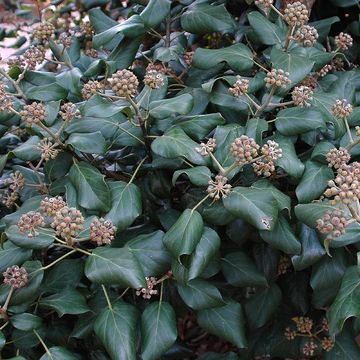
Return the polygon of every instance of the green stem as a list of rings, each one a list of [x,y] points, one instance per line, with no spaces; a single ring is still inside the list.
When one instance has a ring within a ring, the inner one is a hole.
[[[141,167],[144,162],[147,158],[147,156],[143,159],[142,160],[136,168],[132,176],[127,185],[130,185],[132,183]]]
[[[286,106],[291,105],[294,103],[293,101],[290,101],[286,102],[277,104],[271,103],[268,104],[268,107],[273,107],[273,108]]]
[[[73,249],[73,250],[65,254],[51,263],[46,266],[40,268],[34,271],[34,273],[38,272],[39,271],[43,271],[48,269],[55,265],[55,264],[59,262],[65,258],[76,252],[76,249]]]
[[[43,124],[41,122],[37,124],[37,125],[51,136],[61,147],[65,149],[66,147],[66,145],[61,141],[59,137],[50,130]]]
[[[225,171],[221,164],[218,161],[215,157],[212,152],[209,152],[209,154],[211,158],[218,168],[218,169],[222,174]]]
[[[101,285],[103,291],[107,302],[108,306],[111,312],[113,310],[111,302],[105,287],[104,285]]]
[[[14,291],[14,289],[15,288],[11,287],[5,302],[2,308],[5,312],[7,311],[9,303]]]
[[[345,125],[349,139],[350,144],[351,143],[354,143],[354,141],[352,137],[350,128],[346,117],[345,116],[344,121]]]
[[[356,222],[360,223],[360,217],[357,213],[353,206],[350,204],[347,205],[347,206],[353,218],[353,220],[354,218]]]
[[[191,211],[193,212],[204,202],[209,198],[210,194],[209,194],[206,196],[193,207]]]
[[[274,85],[271,89],[271,90],[267,99],[263,105],[257,110],[254,116],[257,117],[261,115],[261,114],[266,108],[270,102],[275,92],[277,87],[275,86]]]
[[[221,174],[222,175],[226,177],[229,173],[238,167],[240,168],[243,166],[238,164],[239,163],[234,162],[232,165],[222,171]]]
[[[295,26],[291,26],[290,28],[289,26],[288,33],[285,44],[284,45],[284,49],[286,52],[288,48],[294,31],[295,30]]]
[[[253,63],[266,72],[268,72],[268,70],[259,63],[254,60],[253,59]]]
[[[19,95],[25,100],[27,99],[19,85],[2,69],[0,67],[0,74],[4,76],[5,78],[9,80],[9,81],[14,87]]]
[[[39,334],[34,328],[33,331],[36,336],[37,337],[44,348],[48,356],[52,359],[54,359],[48,348],[43,340]]]
[[[271,5],[271,9],[277,13],[281,18],[283,18],[283,14],[272,4]]]
[[[255,107],[257,110],[261,107],[246,93],[245,95],[248,99]]]

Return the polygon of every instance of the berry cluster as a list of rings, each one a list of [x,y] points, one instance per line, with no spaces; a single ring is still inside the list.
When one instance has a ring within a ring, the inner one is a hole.
[[[322,218],[317,220],[316,226],[320,233],[325,234],[328,240],[332,240],[333,238],[338,237],[346,233],[346,228],[348,225],[348,219],[344,216],[343,211],[339,210],[334,210],[332,211],[326,211]]]
[[[301,85],[294,88],[291,94],[292,95],[292,99],[295,105],[299,107],[307,107],[311,106],[311,102],[313,99],[313,92],[311,88],[307,86]]]
[[[161,73],[156,71],[157,70],[150,70],[145,74],[143,83],[152,89],[158,89],[164,85],[164,81],[163,77]]]
[[[342,32],[340,34],[335,37],[335,43],[338,48],[342,50],[348,50],[353,44],[353,38],[349,34]]]
[[[155,277],[146,277],[147,286],[144,288],[140,288],[136,290],[136,295],[138,296],[143,295],[141,296],[145,299],[151,299],[152,296],[158,294],[158,291],[155,289],[154,288],[157,283],[157,281]]]
[[[47,116],[46,112],[45,107],[42,103],[34,102],[32,102],[32,103],[28,105],[24,105],[23,109],[20,112],[20,116],[22,121],[24,121],[26,125],[30,127],[34,124],[38,124],[45,120],[46,116]]]
[[[20,232],[26,234],[30,238],[31,238],[38,235],[37,228],[45,226],[45,222],[43,216],[38,212],[31,211],[24,214],[22,215],[19,220],[17,224],[19,231]]]
[[[89,99],[99,91],[103,88],[103,87],[100,82],[90,80],[85,84],[81,90],[81,94],[84,99],[87,100]]]
[[[111,243],[114,238],[116,232],[116,228],[113,224],[111,220],[108,220],[101,218],[100,219],[96,218],[90,225],[90,241],[91,241],[99,246],[111,244]]]
[[[80,111],[76,108],[76,105],[71,102],[67,102],[69,103],[66,103],[61,106],[59,114],[64,121],[67,122],[73,119],[74,118],[78,118],[82,115],[80,115]]]
[[[286,22],[291,26],[300,26],[307,22],[309,19],[309,13],[307,9],[306,5],[305,5],[299,1],[297,1],[292,3],[288,3],[284,11],[283,17]]]
[[[346,148],[341,147],[338,149],[334,148],[329,151],[326,155],[326,159],[329,167],[333,167],[334,169],[338,169],[349,162],[351,157],[349,153]]]
[[[45,23],[41,23],[34,31],[33,34],[34,38],[41,42],[44,42],[50,39],[55,33],[55,29],[54,25],[48,22],[43,22]]]
[[[229,91],[232,95],[237,97],[243,95],[247,94],[249,85],[249,80],[241,78],[240,76],[237,76],[237,80],[234,84],[233,87],[230,88]]]
[[[226,182],[228,181],[227,177],[220,175],[216,175],[215,180],[210,179],[208,183],[209,185],[207,189],[207,193],[208,193],[211,199],[212,197],[215,201],[220,199],[221,197],[226,198],[229,194],[231,191],[232,186]]]
[[[40,207],[40,211],[44,214],[51,217],[55,216],[57,212],[61,209],[66,206],[66,203],[61,196],[57,196],[55,197],[45,197],[41,202]]]
[[[316,43],[319,36],[317,30],[313,26],[307,25],[302,25],[297,31],[295,34],[294,39],[299,43],[305,47],[313,47]]]
[[[9,186],[5,194],[2,198],[2,202],[7,208],[11,208],[16,202],[19,198],[20,196],[20,192],[23,188],[25,184],[25,179],[23,175],[18,171],[15,171],[15,172],[11,174],[9,179],[5,181],[5,185]]]
[[[267,87],[280,87],[285,88],[289,85],[291,84],[291,80],[289,78],[289,73],[281,69],[272,69],[271,71],[267,73],[265,78],[264,80]]]
[[[214,138],[210,138],[206,143],[203,143],[201,142],[199,147],[196,147],[195,150],[203,156],[207,156],[208,155],[214,151],[216,147],[216,141]]]
[[[124,70],[120,70],[113,74],[109,81],[112,89],[115,94],[120,97],[135,97],[137,93],[137,89],[139,84],[137,77],[130,71],[125,69]]]
[[[254,139],[249,137],[245,135],[241,135],[240,137],[235,139],[231,145],[230,148],[231,153],[235,160],[237,164],[241,165],[252,162],[258,155],[259,146]]]
[[[14,289],[18,289],[23,287],[27,285],[28,279],[28,274],[27,270],[23,267],[19,267],[18,265],[14,265],[12,266],[7,268],[5,272],[3,272],[4,282],[6,284],[10,286]]]
[[[332,107],[332,114],[336,117],[343,119],[347,117],[352,114],[353,109],[351,104],[345,99],[338,99]]]

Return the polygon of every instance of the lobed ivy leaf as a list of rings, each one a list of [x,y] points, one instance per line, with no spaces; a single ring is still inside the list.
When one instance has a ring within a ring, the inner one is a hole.
[[[226,9],[224,5],[220,5],[216,6],[208,4],[195,4],[189,7],[185,13],[181,17],[181,25],[184,30],[192,33],[199,34],[205,34],[213,32],[229,32],[235,30],[235,23],[231,16]]]
[[[186,209],[175,223],[166,233],[163,239],[163,241],[167,249],[170,251],[174,258],[180,260],[180,256],[185,255],[191,255],[194,251],[201,238],[203,231],[203,220],[200,214],[196,210]]]
[[[162,356],[174,343],[177,337],[176,318],[175,311],[169,303],[162,301],[158,302],[157,301],[147,305],[141,317],[141,333],[142,335],[141,352],[142,359],[147,360],[155,360]]]
[[[97,247],[87,259],[85,265],[85,274],[88,279],[94,283],[114,285],[120,285],[126,287],[139,288],[145,286],[145,276],[137,259],[128,248],[123,248]]]
[[[225,306],[202,310],[197,313],[197,319],[200,326],[210,332],[210,333],[220,337],[230,342],[240,348],[247,348],[247,341],[245,337],[244,318],[241,305],[239,303],[231,301]]]
[[[93,166],[85,162],[80,162],[78,163],[74,163],[71,168],[69,173],[69,177],[77,192],[78,202],[83,208],[105,212],[109,210],[111,202],[110,197],[110,190],[104,179],[104,176]]]
[[[96,334],[112,359],[117,360],[121,360],[136,359],[136,329],[139,316],[138,311],[135,306],[121,302],[116,302],[111,308],[107,308],[101,311],[101,312],[97,317],[94,326],[94,330]]]

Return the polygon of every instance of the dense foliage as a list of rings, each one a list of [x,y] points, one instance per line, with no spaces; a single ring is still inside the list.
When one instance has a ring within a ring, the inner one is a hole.
[[[16,5],[7,0],[0,37],[19,51],[2,62],[0,90],[0,157],[2,203],[0,265],[4,283],[0,286],[0,346],[3,359],[198,359],[360,359],[356,336],[360,330],[360,277],[358,257],[360,234],[360,115],[360,72],[358,68],[360,25],[356,0],[283,1],[259,0],[170,0],[114,1],[106,0],[58,1]]]

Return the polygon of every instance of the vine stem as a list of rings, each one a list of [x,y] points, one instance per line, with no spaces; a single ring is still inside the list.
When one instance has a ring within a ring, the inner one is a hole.
[[[271,6],[270,6],[272,10],[276,12],[282,19],[283,17],[283,15],[272,3]]]
[[[261,107],[246,93],[245,94],[245,95],[248,99],[255,107],[257,110]]]
[[[349,139],[350,143],[354,143],[354,141],[352,137],[350,128],[347,120],[345,116],[344,121],[345,125]]]
[[[131,97],[127,97],[126,99],[128,100],[134,109],[139,122],[140,127],[142,131],[144,137],[145,147],[147,153],[150,160],[152,160],[151,147],[150,139],[148,137],[146,126],[146,121],[143,117],[141,113],[140,109],[136,103]]]
[[[257,110],[254,116],[257,117],[261,115],[261,114],[269,104],[275,92],[277,87],[275,86],[274,85],[271,89],[271,90],[267,99],[263,105]]]
[[[53,359],[53,357],[45,343],[39,334],[34,328],[33,331],[36,336],[37,337],[44,348],[46,352],[51,359]]]
[[[38,272],[39,271],[43,271],[48,269],[55,265],[55,264],[59,262],[65,258],[76,252],[76,249],[73,249],[73,250],[65,254],[51,263],[34,271],[34,273]]]
[[[290,101],[286,102],[277,104],[271,103],[268,104],[268,107],[273,107],[273,108],[286,106],[291,105],[294,103],[293,101]]]
[[[61,141],[59,137],[50,130],[43,124],[41,122],[37,124],[37,125],[51,136],[64,150],[66,147],[66,145]]]
[[[292,36],[295,29],[295,26],[293,26],[288,29],[288,33],[285,44],[284,45],[284,50],[286,51],[288,49],[291,39]]]
[[[105,296],[108,306],[111,312],[112,311],[113,311],[112,305],[110,299],[106,290],[105,286],[102,284],[101,286]]]
[[[360,143],[360,137],[357,137],[356,140],[351,143],[349,143],[346,147],[346,148],[349,152],[352,148]]]
[[[191,211],[193,212],[204,202],[209,198],[210,194],[207,195],[193,207]]]
[[[3,311],[4,309],[5,313],[7,309],[11,298],[13,294],[14,290],[14,289],[15,288],[11,287],[5,302],[2,308]]]
[[[357,213],[353,206],[350,204],[347,205],[347,206],[352,216],[355,220],[356,222],[360,223],[360,217]]]
[[[221,175],[226,176],[232,171],[236,168],[239,167],[240,171],[243,167],[243,166],[251,164],[255,162],[264,158],[264,155],[262,155],[253,159],[249,162],[243,163],[245,164],[239,165],[239,164],[235,162],[230,166],[224,170],[224,173],[221,173]]]
[[[0,69],[0,74],[4,76],[5,78],[9,80],[9,81],[14,87],[19,95],[25,100],[27,99],[25,95],[19,85],[1,68]]]
[[[209,152],[209,154],[211,158],[214,162],[218,168],[218,169],[222,174],[225,171],[221,164],[218,161],[215,157],[212,152]]]
[[[135,170],[131,178],[128,183],[129,186],[132,183],[141,167],[144,162],[147,158],[147,155],[138,165]]]

